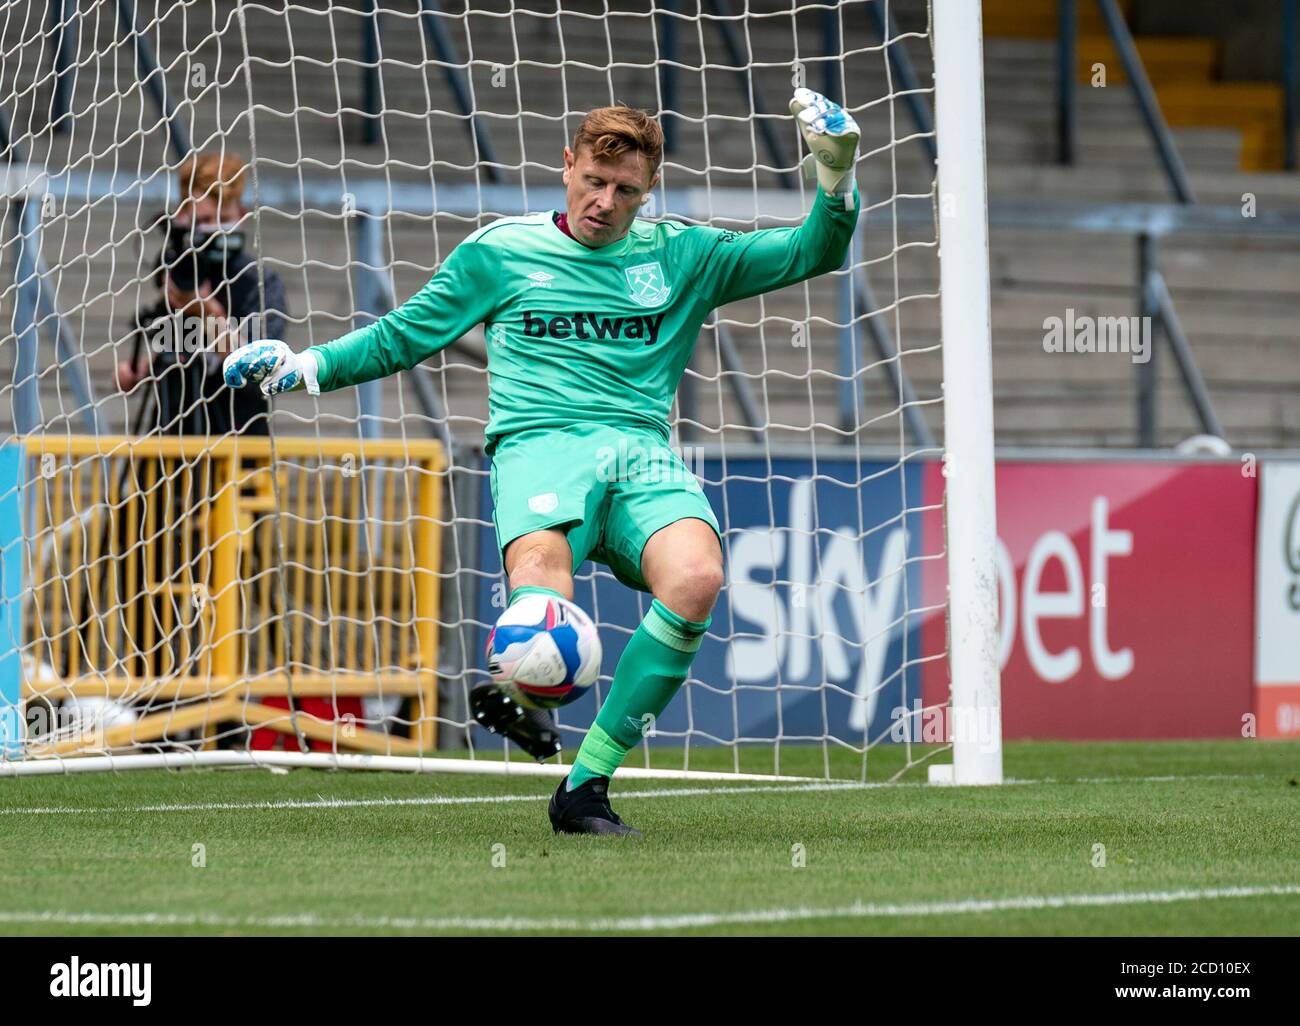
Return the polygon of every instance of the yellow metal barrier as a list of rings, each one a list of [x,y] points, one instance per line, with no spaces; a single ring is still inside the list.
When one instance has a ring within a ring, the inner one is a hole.
[[[30,460],[26,499],[30,591],[25,654],[44,671],[25,674],[26,700],[97,696],[130,705],[139,719],[106,729],[95,747],[155,747],[183,731],[201,731],[210,746],[232,723],[297,735],[353,750],[401,754],[434,748],[444,452],[439,442],[297,438],[136,438],[120,436],[31,436],[24,439]],[[409,701],[409,738],[347,722],[289,713],[282,700],[367,695],[400,696]],[[75,753],[87,743],[70,739],[31,754]],[[275,708],[259,700],[275,696],[283,705]]]

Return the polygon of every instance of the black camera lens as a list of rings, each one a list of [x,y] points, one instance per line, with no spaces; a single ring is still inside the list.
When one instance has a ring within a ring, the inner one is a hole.
[[[181,291],[194,292],[204,283],[215,287],[226,280],[232,271],[231,262],[243,251],[244,237],[242,231],[227,231],[217,227],[180,223],[167,219],[161,223],[164,239],[161,263],[174,286]]]
[[[163,257],[169,279],[178,290],[194,293],[201,282],[208,280],[208,268],[203,265],[207,263],[199,252],[190,248],[179,251],[170,251]]]

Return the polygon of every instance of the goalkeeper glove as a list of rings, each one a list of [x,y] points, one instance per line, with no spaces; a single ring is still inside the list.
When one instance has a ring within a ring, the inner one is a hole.
[[[820,187],[827,195],[845,197],[846,208],[852,208],[855,179],[854,169],[861,132],[854,118],[839,105],[811,89],[798,88],[790,103],[790,109],[810,150],[808,160],[815,168]]]
[[[316,357],[310,353],[295,354],[282,340],[262,340],[252,342],[230,353],[224,360],[223,373],[226,385],[232,388],[239,388],[252,383],[260,383],[262,395],[270,397],[305,386],[309,394],[317,396],[320,392],[317,378],[318,368]]]

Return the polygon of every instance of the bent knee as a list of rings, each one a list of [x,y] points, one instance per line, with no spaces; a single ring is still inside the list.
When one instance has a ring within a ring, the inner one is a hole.
[[[571,551],[566,537],[558,531],[545,531],[523,536],[510,542],[503,555],[508,575],[513,579],[518,575],[569,573],[571,569]]]
[[[697,610],[702,607],[712,608],[725,580],[721,564],[715,560],[701,559],[688,561],[676,567],[670,593],[685,605]]]

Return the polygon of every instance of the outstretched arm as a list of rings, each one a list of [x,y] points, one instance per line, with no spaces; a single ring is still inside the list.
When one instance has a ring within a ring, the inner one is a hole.
[[[743,233],[702,227],[690,230],[701,247],[694,258],[693,284],[714,307],[781,288],[836,269],[842,264],[856,225],[860,199],[855,183],[854,166],[860,132],[855,120],[835,103],[808,89],[798,89],[790,105],[810,150],[809,161],[815,169],[819,185],[812,210],[799,227],[760,230]]]
[[[473,241],[458,245],[443,262],[436,274],[410,299],[375,322],[328,343],[312,347],[307,351],[318,358],[320,388],[325,391],[384,377],[414,366],[452,343],[490,316],[496,296],[495,284],[499,279],[499,258],[491,247]]]
[[[384,377],[416,365],[452,343],[491,315],[495,299],[499,259],[491,248],[468,240],[455,248],[428,283],[403,304],[371,324],[299,354],[278,340],[257,341],[231,354],[225,361],[225,382],[232,388],[260,381],[263,394],[272,395],[305,387],[313,394]]]
[[[819,191],[812,209],[802,226],[787,228],[764,229],[741,233],[710,228],[691,229],[700,236],[705,248],[695,262],[694,287],[715,307],[794,284],[839,268],[848,249],[857,219],[856,204],[849,207],[843,197],[832,198]]]

